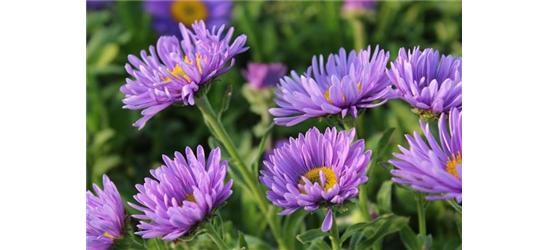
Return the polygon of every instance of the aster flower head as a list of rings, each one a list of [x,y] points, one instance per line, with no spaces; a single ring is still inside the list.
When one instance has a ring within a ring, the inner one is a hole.
[[[129,64],[126,64],[126,70],[133,78],[126,78],[126,84],[121,87],[120,91],[125,94],[124,103],[124,108],[135,110],[145,109],[140,113],[144,116],[132,125],[143,129],[147,121],[160,111],[175,103],[181,103],[185,105],[194,105],[194,97],[199,89],[211,80],[232,68],[235,62],[234,56],[247,50],[244,46],[246,35],[239,35],[231,45],[230,41],[233,34],[232,26],[223,37],[224,26],[210,30],[206,29],[204,21],[194,23],[192,27],[194,31],[189,30],[180,24],[183,40],[179,41],[175,36],[166,36],[159,38],[156,49],[151,45],[149,49],[150,55],[145,51],[141,51],[141,59],[133,55],[128,55]]]
[[[258,63],[248,63],[247,69],[242,71],[243,76],[253,88],[257,90],[261,90],[269,87],[274,86],[278,83],[279,79],[284,77],[287,71],[286,65],[279,63],[266,64]]]
[[[100,250],[105,250],[110,248],[114,243],[114,239],[119,239],[123,237],[124,219],[124,207],[119,193],[113,182],[105,175],[103,175],[103,191],[95,184],[93,184],[93,189],[97,195],[94,195],[91,191],[87,191],[86,196],[86,243],[87,249]]]
[[[404,48],[400,48],[399,55],[394,63],[391,63],[391,68],[387,74],[396,88],[395,92],[397,97],[409,103],[414,108],[416,113],[426,117],[438,117],[438,114],[450,111],[451,108],[462,108],[462,57],[440,55],[439,51],[429,48],[422,51],[417,46],[411,51],[406,52]]]
[[[462,112],[453,107],[448,116],[449,128],[447,127],[446,114],[442,114],[438,122],[440,145],[436,140],[434,135],[430,132],[429,125],[420,120],[420,124],[427,140],[427,144],[416,131],[413,136],[406,135],[409,145],[409,149],[399,146],[401,153],[395,153],[394,156],[398,159],[388,161],[397,168],[391,171],[393,181],[397,183],[408,185],[417,190],[424,193],[433,194],[426,197],[427,200],[450,199],[454,198],[461,204],[462,198]]]
[[[208,29],[212,29],[214,26],[219,27],[223,25],[229,25],[232,18],[232,9],[233,5],[232,1],[203,1],[181,0],[175,1],[146,1],[144,4],[144,8],[152,17],[152,26],[160,35],[180,35],[178,27],[178,23],[182,23],[186,26],[190,26],[196,21],[203,20],[205,23]]]
[[[139,192],[134,198],[140,205],[129,203],[129,205],[145,214],[131,215],[142,221],[136,226],[141,230],[135,233],[147,239],[162,236],[164,240],[175,240],[181,236],[191,234],[195,228],[211,214],[213,210],[223,204],[232,193],[231,187],[233,181],[229,180],[225,185],[224,181],[228,166],[227,161],[221,161],[221,150],[217,148],[211,151],[206,162],[205,154],[202,146],[198,146],[196,154],[188,146],[186,150],[186,157],[177,151],[173,160],[164,155],[163,159],[165,164],[150,172],[155,179],[145,178],[145,184],[135,186]]]
[[[348,114],[357,117],[359,108],[372,108],[383,104],[393,96],[391,85],[389,80],[385,73],[387,63],[389,59],[389,53],[376,47],[372,54],[369,46],[367,50],[361,50],[357,53],[352,50],[348,55],[342,47],[338,55],[330,54],[325,65],[322,54],[318,61],[315,55],[312,60],[312,65],[304,76],[298,76],[296,72],[292,70],[291,77],[286,77],[280,81],[276,93],[275,101],[279,107],[269,109],[270,113],[275,116],[275,123],[279,125],[292,126],[310,118],[332,115],[341,115],[342,119]]]
[[[363,139],[353,143],[355,132],[354,128],[349,132],[342,131],[338,133],[335,128],[327,128],[323,135],[317,128],[312,128],[305,135],[300,134],[298,138],[290,138],[290,142],[276,149],[264,163],[264,168],[261,172],[260,181],[268,188],[267,197],[275,206],[286,208],[278,215],[285,215],[290,214],[302,207],[308,211],[314,211],[321,207],[328,207],[329,211],[322,225],[322,231],[328,231],[332,226],[332,206],[342,205],[345,201],[357,197],[359,191],[358,186],[368,180],[366,173],[366,167],[370,160],[371,150],[365,152]]]

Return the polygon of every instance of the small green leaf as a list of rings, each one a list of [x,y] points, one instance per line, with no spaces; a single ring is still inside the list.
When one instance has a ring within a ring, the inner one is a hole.
[[[450,205],[460,214],[462,214],[462,206],[459,204],[453,199],[448,199],[450,200],[447,200]]]
[[[392,189],[392,185],[393,181],[388,180],[382,183],[382,185],[378,192],[377,199],[377,204],[379,208],[381,213],[385,213],[393,211],[392,210],[391,205]]]
[[[232,85],[228,85],[228,86],[223,97],[222,104],[217,116],[218,116],[218,119],[221,119],[223,113],[228,109],[232,95],[232,91],[233,89]]]
[[[322,238],[329,235],[327,234],[329,233],[324,232],[323,233],[321,229],[312,229],[300,235],[299,234],[296,238],[302,243],[305,243],[310,242],[318,238]]]
[[[420,235],[418,235],[418,237],[421,247],[422,250],[426,250],[430,249],[433,240],[431,235],[428,235],[424,237]]]
[[[343,242],[350,237],[356,232],[363,229],[368,226],[372,225],[378,222],[378,221],[387,219],[393,216],[393,214],[385,214],[373,220],[368,222],[363,222],[354,224],[348,227],[345,232],[342,236],[340,240]]]
[[[261,139],[260,143],[258,147],[257,154],[252,166],[253,172],[256,177],[259,172],[259,166],[262,160],[262,156],[263,156],[265,150],[266,142],[271,132],[274,127],[274,123],[271,123],[267,129],[266,130]]]
[[[416,235],[411,228],[407,225],[406,224],[399,232],[400,237],[407,250],[416,250],[421,248],[421,245]]]
[[[388,219],[384,222],[372,236],[365,240],[360,243],[358,249],[368,249],[374,246],[378,241],[383,239],[387,235],[396,232],[400,231],[408,222],[410,218],[402,217],[396,217]]]
[[[248,245],[246,241],[245,236],[241,231],[238,231],[238,243],[239,249],[249,249]]]

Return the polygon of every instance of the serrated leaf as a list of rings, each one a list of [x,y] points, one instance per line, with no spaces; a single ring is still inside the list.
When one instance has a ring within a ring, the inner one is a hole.
[[[324,232],[323,233],[321,229],[312,229],[300,235],[299,234],[296,238],[302,243],[305,243],[310,242],[316,239],[321,238],[322,238],[329,235],[328,233]]]

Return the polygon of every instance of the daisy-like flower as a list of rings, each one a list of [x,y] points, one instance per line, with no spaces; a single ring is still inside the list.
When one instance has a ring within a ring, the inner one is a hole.
[[[348,55],[342,47],[338,55],[330,54],[325,65],[322,54],[318,62],[316,56],[312,58],[312,65],[304,76],[298,76],[296,72],[292,71],[292,78],[286,77],[279,82],[275,100],[279,107],[269,109],[272,115],[277,116],[274,120],[277,125],[292,126],[310,118],[340,114],[343,119],[348,113],[357,118],[359,108],[372,108],[383,104],[393,95],[390,82],[385,72],[390,52],[385,52],[376,47],[372,54],[369,46],[366,51],[362,50],[357,53],[352,50]]]
[[[389,162],[397,168],[391,171],[393,175],[393,181],[397,183],[408,185],[419,191],[430,194],[443,194],[441,195],[430,195],[425,198],[429,200],[446,199],[455,198],[459,204],[462,200],[462,158],[463,154],[462,147],[462,112],[454,108],[449,112],[449,132],[447,127],[446,114],[442,114],[438,122],[440,145],[436,140],[434,135],[430,132],[428,124],[420,121],[421,126],[427,140],[428,144],[424,141],[418,133],[414,131],[414,136],[406,135],[410,147],[409,149],[399,146],[402,153],[395,153],[394,156],[399,160],[390,160]]]
[[[406,52],[404,48],[400,48],[399,55],[394,63],[391,63],[391,68],[387,74],[396,88],[396,93],[397,97],[407,102],[414,108],[414,112],[428,119],[438,117],[440,113],[447,112],[452,108],[462,109],[462,58],[458,57],[441,55],[438,51],[429,48],[421,51],[419,47],[416,47],[411,51]]]
[[[201,86],[232,68],[235,62],[234,56],[247,50],[244,46],[247,37],[243,34],[236,38],[233,44],[229,43],[233,34],[233,27],[223,37],[224,26],[218,29],[214,27],[211,31],[207,29],[203,21],[193,23],[194,32],[187,29],[180,23],[183,40],[179,41],[175,36],[159,38],[156,49],[150,45],[150,55],[145,51],[141,51],[141,60],[132,54],[128,56],[130,64],[126,64],[126,70],[134,79],[127,78],[125,85],[120,88],[121,92],[125,94],[124,103],[124,108],[135,110],[145,109],[140,113],[144,116],[132,125],[143,129],[147,121],[160,111],[177,102],[187,105],[194,105],[194,96]]]
[[[152,26],[160,35],[179,35],[178,23],[182,23],[186,26],[190,26],[196,21],[203,20],[208,28],[219,27],[223,25],[229,25],[232,18],[232,9],[233,5],[232,1],[200,1],[185,0],[181,1],[146,1],[144,4],[145,11],[152,15]]]
[[[86,196],[86,243],[87,249],[100,250],[105,250],[110,248],[114,243],[114,239],[119,239],[123,237],[124,219],[124,207],[119,193],[113,182],[105,175],[103,175],[103,191],[95,184],[93,184],[93,188],[97,196],[90,191],[87,191]]]
[[[243,76],[253,88],[257,90],[261,90],[272,86],[276,86],[280,78],[284,77],[287,71],[286,65],[279,63],[266,64],[258,63],[248,63],[247,69],[242,71]]]
[[[231,187],[233,181],[231,180],[224,184],[225,177],[228,165],[227,161],[221,161],[221,150],[217,148],[211,151],[206,162],[203,146],[198,146],[196,157],[191,148],[186,147],[186,159],[180,152],[175,152],[174,161],[164,154],[163,159],[166,164],[150,171],[155,180],[145,177],[145,185],[135,185],[139,193],[133,197],[140,205],[129,203],[129,205],[145,214],[131,215],[141,221],[137,226],[141,231],[135,233],[147,239],[163,236],[163,240],[174,240],[188,233],[192,233],[193,229],[208,217],[213,210],[223,204],[232,193]]]
[[[274,150],[273,154],[269,155],[269,159],[263,162],[265,166],[261,173],[260,181],[268,188],[267,197],[275,206],[286,208],[278,215],[286,215],[294,212],[301,207],[308,211],[315,211],[321,206],[329,208],[328,213],[323,222],[322,230],[326,232],[332,227],[332,206],[342,205],[344,201],[357,197],[359,191],[358,186],[367,181],[366,168],[371,156],[371,150],[365,151],[363,139],[353,143],[355,132],[354,128],[348,133],[344,131],[339,132],[334,128],[328,128],[323,135],[317,128],[312,128],[305,135],[301,134],[297,139],[290,138],[290,142]]]

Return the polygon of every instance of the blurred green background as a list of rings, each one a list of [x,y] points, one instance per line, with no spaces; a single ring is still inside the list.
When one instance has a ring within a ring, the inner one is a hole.
[[[160,166],[162,153],[172,157],[175,151],[182,151],[188,146],[194,149],[200,144],[208,148],[209,132],[197,107],[171,107],[159,113],[140,131],[130,125],[140,117],[139,111],[122,110],[123,94],[118,91],[128,76],[124,68],[128,54],[138,55],[141,50],[155,44],[159,35],[150,27],[151,17],[143,11],[141,2],[119,0],[100,10],[87,10],[87,111],[86,137],[87,141],[87,189],[91,189],[91,183],[100,183],[101,175],[106,173],[116,184],[124,201],[134,202],[135,185],[150,175],[148,170]],[[246,84],[240,72],[248,62],[281,62],[301,74],[309,66],[313,55],[337,53],[341,46],[349,51],[355,48],[352,25],[341,13],[342,2],[287,1],[271,2],[248,1],[234,3],[232,24],[236,35],[243,33],[248,36],[249,51],[237,56],[234,68],[220,78],[221,82],[213,84],[208,96],[214,109],[218,108],[228,86],[233,85],[232,97],[229,110],[223,114],[223,122],[233,139],[249,162],[255,159],[261,134],[253,129],[261,127],[261,117],[251,110],[252,104],[242,95],[242,87]],[[461,56],[461,2],[405,2],[380,2],[362,18],[366,44],[377,45],[391,52],[391,61],[395,58],[400,47],[411,48],[418,45],[423,48],[432,47],[446,54]],[[366,140],[367,149],[375,150],[378,140],[387,128],[396,127],[389,146],[380,156],[380,161],[385,161],[397,150],[397,145],[406,145],[404,134],[420,129],[417,117],[411,113],[408,105],[400,100],[391,100],[386,105],[366,111],[359,128],[360,136]],[[243,231],[252,249],[262,249],[275,244],[267,229],[262,215],[257,212],[248,193],[236,186],[228,204],[222,211],[227,236],[236,239],[236,230]],[[390,174],[378,164],[373,164],[374,169],[368,185],[369,199],[375,203],[385,202],[383,210],[374,205],[375,212],[390,212],[410,218],[409,226],[417,233],[416,205],[413,194],[389,183],[380,191],[381,184],[390,179]],[[427,214],[427,229],[434,239],[432,249],[455,249],[461,245],[461,239],[456,226],[455,212],[447,203],[439,201],[429,203]],[[297,135],[316,125],[322,131],[327,125],[324,121],[310,120],[293,127],[275,126],[272,132],[273,141]],[[386,236],[383,243],[384,249],[404,249],[397,232]],[[207,238],[200,237],[191,243],[178,243],[178,248],[214,248]],[[302,230],[318,227],[322,218],[307,215]],[[356,209],[341,216],[340,228],[355,222]]]

